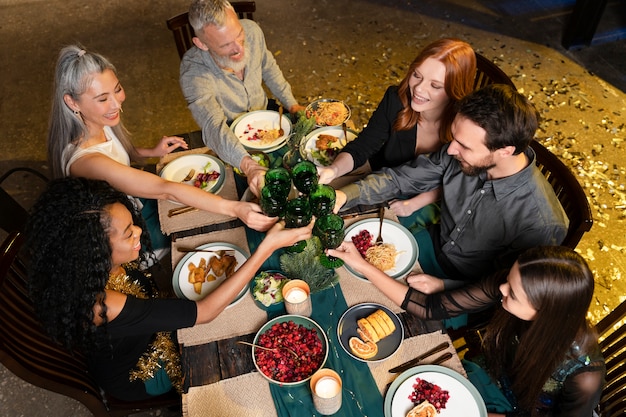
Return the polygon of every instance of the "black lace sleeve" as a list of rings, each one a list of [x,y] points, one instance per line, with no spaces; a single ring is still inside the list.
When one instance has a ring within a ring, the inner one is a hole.
[[[463,314],[476,312],[484,310],[493,305],[500,302],[501,298],[501,294],[499,290],[499,285],[506,280],[507,272],[503,271],[486,278],[476,283],[457,289],[429,295],[410,288],[406,295],[401,307],[412,314],[424,320],[440,320],[456,316]]]
[[[603,359],[599,358],[587,365],[571,375],[565,380],[558,403],[559,407],[558,411],[554,414],[557,417],[587,417],[591,416],[600,399],[605,376],[605,368]]]

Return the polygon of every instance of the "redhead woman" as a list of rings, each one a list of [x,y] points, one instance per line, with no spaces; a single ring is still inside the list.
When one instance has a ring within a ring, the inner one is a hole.
[[[450,126],[454,117],[454,103],[472,91],[476,68],[475,53],[470,45],[458,39],[442,38],[426,46],[410,65],[407,73],[398,86],[390,86],[366,126],[356,139],[345,146],[330,166],[319,169],[321,183],[333,183],[338,188],[364,176],[368,173],[386,167],[395,167],[413,159],[418,155],[436,151],[450,139]],[[391,205],[398,216],[406,216],[422,206],[420,200],[436,201],[438,193],[434,197],[423,195],[413,204],[403,201]],[[346,174],[345,178],[339,178]]]
[[[79,46],[69,46],[62,49],[57,62],[51,115],[47,142],[49,162],[55,178],[70,176],[104,180],[114,187],[130,196],[142,198],[144,204],[160,199],[167,199],[215,213],[235,215],[250,227],[257,230],[267,230],[277,219],[264,216],[257,204],[227,200],[190,185],[167,181],[156,175],[130,166],[131,160],[139,160],[144,157],[160,157],[178,148],[187,148],[183,138],[173,137],[163,137],[155,148],[150,149],[134,148],[121,121],[122,106],[126,97],[125,91],[117,76],[114,66],[103,56],[87,51]],[[168,247],[167,241],[154,239],[160,230],[156,213],[148,217],[144,209],[144,216],[152,233],[155,248]]]

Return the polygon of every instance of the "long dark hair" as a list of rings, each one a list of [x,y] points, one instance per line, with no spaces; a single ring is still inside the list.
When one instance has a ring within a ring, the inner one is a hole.
[[[115,203],[123,204],[131,213],[134,223],[145,230],[143,219],[127,195],[114,189],[107,182],[82,178],[65,178],[51,181],[34,206],[26,230],[27,246],[29,258],[28,269],[30,295],[34,303],[36,312],[44,328],[54,340],[69,349],[87,349],[95,344],[94,305],[100,305],[102,318],[106,324],[105,288],[111,268],[111,249],[108,231],[110,218],[107,207]],[[139,259],[145,260],[152,251],[148,232],[141,235],[142,252]]]
[[[559,246],[536,247],[526,251],[518,259],[521,283],[530,303],[538,311],[533,321],[524,321],[514,316],[503,309],[499,309],[487,328],[483,342],[483,350],[490,370],[494,376],[498,377],[505,373],[510,377],[513,391],[522,408],[531,409],[537,400],[544,384],[557,367],[562,363],[569,353],[574,341],[578,342],[584,350],[595,338],[595,334],[588,324],[586,319],[589,306],[593,297],[594,283],[593,275],[584,259],[574,251],[568,248]],[[519,341],[516,348],[512,341]]]

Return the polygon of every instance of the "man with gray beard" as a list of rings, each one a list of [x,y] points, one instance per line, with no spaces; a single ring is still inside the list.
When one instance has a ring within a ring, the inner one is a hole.
[[[251,111],[277,108],[276,101],[268,99],[263,83],[291,114],[304,109],[295,99],[290,86],[284,77],[272,54],[267,48],[262,30],[254,21],[239,18],[228,0],[192,0],[189,12],[189,21],[195,32],[194,45],[183,57],[180,68],[180,82],[183,94],[195,120],[202,129],[203,142],[224,161],[239,169],[246,175],[249,187],[258,196],[265,170],[252,158],[228,126],[240,115]]]

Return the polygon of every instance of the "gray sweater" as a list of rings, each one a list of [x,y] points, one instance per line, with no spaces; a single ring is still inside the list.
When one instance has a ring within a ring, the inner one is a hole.
[[[239,167],[242,159],[249,154],[236,136],[229,128],[229,124],[240,115],[251,111],[266,109],[268,98],[262,84],[266,85],[275,97],[288,109],[297,103],[290,86],[284,77],[272,54],[267,48],[262,30],[254,21],[242,19],[241,23],[245,33],[246,52],[249,62],[245,70],[245,76],[243,82],[234,74],[220,68],[213,59],[210,53],[193,46],[183,57],[180,68],[180,83],[182,91],[194,118],[202,130],[203,140],[208,147],[216,152],[221,159],[235,167]]]

